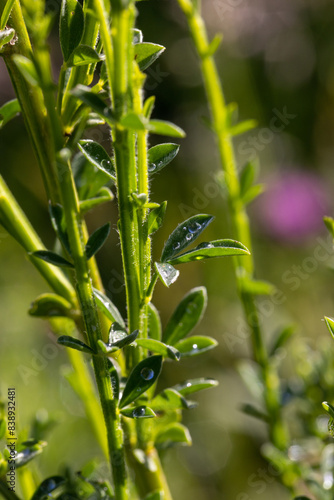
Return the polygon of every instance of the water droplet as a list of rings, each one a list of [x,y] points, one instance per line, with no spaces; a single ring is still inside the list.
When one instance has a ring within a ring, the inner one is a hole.
[[[104,169],[109,171],[111,166],[111,161],[109,160],[104,160],[106,159],[102,160],[101,165],[103,169],[104,167]]]
[[[148,166],[148,170],[149,172],[153,172],[155,171],[157,167],[155,163],[150,163]]]
[[[146,410],[144,406],[139,406],[133,410],[133,417],[138,418],[144,416],[146,412]]]
[[[197,222],[196,222],[192,224],[188,227],[190,233],[194,233],[200,229],[202,225]]]
[[[193,350],[197,350],[198,349],[198,345],[197,344],[193,344],[192,347]]]
[[[185,226],[184,225],[183,230],[187,231],[187,227]]]
[[[209,248],[214,248],[214,245],[211,243],[207,242],[203,242],[197,246],[198,249]]]
[[[154,376],[154,371],[151,369],[146,367],[141,370],[140,374],[143,379],[147,381],[152,379]]]
[[[180,248],[180,244],[181,243],[177,242],[173,244],[173,250],[178,250]]]
[[[191,235],[193,234],[188,233],[186,236],[186,240],[189,241],[191,240],[193,236]]]
[[[191,387],[192,385],[191,381],[190,383],[189,381],[186,385],[186,387]]]

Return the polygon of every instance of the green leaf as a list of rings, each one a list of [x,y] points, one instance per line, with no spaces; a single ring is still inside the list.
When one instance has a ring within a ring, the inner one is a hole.
[[[74,268],[73,264],[71,263],[61,256],[53,252],[45,250],[40,250],[42,251],[37,251],[30,253],[31,256],[43,260],[48,263],[54,265],[58,267],[70,268]]]
[[[174,265],[184,263],[206,259],[218,257],[222,257],[238,255],[249,255],[250,253],[248,249],[245,246],[238,242],[233,240],[226,239],[224,240],[217,240],[209,242],[204,242],[199,245],[195,248],[174,258],[169,258],[168,262]]]
[[[28,463],[37,456],[41,454],[46,444],[45,442],[37,442],[39,443],[34,446],[30,447],[28,447],[18,452],[15,458],[15,467],[16,469],[25,465]]]
[[[334,406],[327,402],[323,402],[322,405],[325,411],[329,414],[331,418],[334,418]]]
[[[91,258],[101,249],[108,237],[110,232],[110,222],[101,227],[96,230],[89,238],[85,248],[88,261]]]
[[[15,2],[15,0],[7,0],[7,1],[4,6],[1,16],[0,23],[0,29],[2,30],[5,28],[9,18],[10,14]]]
[[[121,414],[126,417],[135,419],[148,418],[152,418],[156,416],[155,412],[150,408],[146,406],[137,406],[139,407],[124,409],[120,411]]]
[[[116,175],[114,167],[110,158],[108,154],[102,146],[92,140],[82,140],[78,143],[78,147],[88,161],[106,174],[115,182],[116,180]]]
[[[36,298],[32,303],[29,309],[29,315],[37,317],[72,317],[72,307],[71,303],[59,295],[51,293],[45,293]]]
[[[135,59],[141,71],[143,71],[149,67],[164,51],[165,47],[157,44],[149,43],[136,43],[134,49]]]
[[[78,45],[72,53],[66,65],[67,67],[78,66],[82,66],[97,63],[101,61],[102,57],[91,47],[87,45]]]
[[[205,336],[193,336],[182,340],[176,343],[175,346],[179,351],[181,353],[181,357],[188,357],[201,354],[217,346],[217,341],[211,337]]]
[[[216,380],[208,378],[198,378],[194,379],[188,380],[180,384],[173,386],[173,388],[183,396],[187,396],[193,393],[206,389],[217,386],[218,382]]]
[[[91,108],[100,116],[110,125],[113,126],[115,122],[115,118],[113,112],[103,100],[100,96],[93,92],[91,88],[83,85],[79,84],[70,93],[76,97],[89,107]]]
[[[61,242],[66,250],[71,256],[71,253],[68,235],[64,228],[64,224],[63,209],[60,204],[53,205],[52,206],[50,202],[49,207],[49,211],[52,225]]]
[[[123,408],[131,403],[152,386],[156,381],[161,371],[163,358],[159,355],[155,355],[147,358],[140,362],[132,371],[125,386],[122,398],[120,402],[120,408]]]
[[[262,184],[258,184],[253,186],[252,186],[243,197],[242,200],[245,205],[249,204],[261,194],[265,191],[264,190],[265,186]]]
[[[108,357],[107,360],[108,371],[111,383],[113,394],[114,399],[118,402],[120,389],[119,378],[117,370],[112,362]]]
[[[180,273],[180,272],[171,265],[168,263],[161,263],[155,262],[155,264],[154,265],[160,279],[165,286],[168,287],[176,281]]]
[[[162,342],[158,340],[152,339],[139,339],[136,341],[137,345],[149,350],[149,351],[154,352],[160,354],[164,357],[168,357],[171,359],[178,361],[180,358],[180,353],[174,347],[167,345]]]
[[[167,201],[164,201],[160,206],[153,209],[150,212],[147,219],[147,236],[148,236],[154,233],[162,226],[166,211],[167,207]]]
[[[334,321],[333,319],[328,317],[324,317],[326,325],[330,333],[334,340]]]
[[[21,110],[19,102],[17,99],[13,99],[5,104],[0,108],[0,129],[2,129],[6,124],[20,113]]]
[[[269,418],[267,414],[257,408],[253,405],[248,403],[246,403],[241,406],[241,411],[249,416],[256,418],[265,422],[269,422]]]
[[[11,29],[4,29],[0,31],[0,49],[14,38],[15,34],[15,30],[10,28]]]
[[[294,325],[289,325],[279,332],[270,350],[270,356],[271,356],[275,355],[276,351],[282,347],[291,337],[296,331],[296,326]]]
[[[163,342],[167,344],[173,345],[183,338],[196,326],[203,316],[207,303],[207,293],[204,287],[193,288],[187,295],[186,294],[173,313],[167,325],[162,338]]]
[[[152,133],[159,135],[160,135],[179,138],[184,138],[186,135],[184,131],[181,128],[174,124],[170,122],[161,120],[150,120],[148,126],[148,130]]]
[[[147,323],[148,334],[149,338],[156,340],[160,340],[161,339],[162,331],[162,327],[159,313],[156,307],[150,302],[147,306],[147,317],[148,325]]]
[[[232,136],[235,136],[243,134],[257,127],[258,124],[256,120],[248,120],[241,122],[230,128],[229,131]]]
[[[165,262],[171,260],[176,254],[180,253],[183,249],[192,244],[213,220],[213,216],[204,214],[200,214],[194,216],[179,224],[173,232],[172,232],[164,246],[160,261]]]
[[[73,52],[79,46],[84,30],[84,13],[81,4],[76,0],[62,0],[60,16],[60,43],[65,63],[67,62]]]
[[[170,411],[170,410],[187,409],[191,408],[192,405],[189,405],[185,398],[174,389],[172,388],[168,388],[163,391],[156,396],[154,398],[150,403],[152,408],[158,413]]]
[[[13,57],[14,62],[19,70],[26,80],[31,86],[36,86],[40,85],[40,80],[38,75],[34,64],[31,60],[24,56],[16,53]]]
[[[183,425],[179,423],[172,423],[163,430],[156,435],[155,444],[158,448],[163,449],[176,445],[181,445],[190,446],[192,443],[191,437],[188,429]]]
[[[265,281],[251,279],[246,277],[247,278],[242,278],[240,281],[240,285],[243,292],[252,295],[269,295],[269,296],[273,294],[275,290],[275,286]]]
[[[114,325],[112,325],[111,330],[112,334],[110,336],[109,343],[105,344],[102,340],[98,340],[99,346],[103,354],[109,354],[117,351],[124,347],[129,345],[133,343],[137,338],[139,331],[135,330],[133,333],[129,334],[121,330],[116,330]]]
[[[118,309],[108,297],[97,289],[93,288],[93,291],[98,308],[102,311],[109,320],[113,322],[117,322],[123,328],[125,328],[125,323]]]
[[[130,112],[123,117],[122,117],[120,121],[120,125],[124,127],[124,128],[142,131],[147,129],[148,125],[148,121],[145,117],[134,112]]]
[[[219,47],[222,41],[223,37],[223,35],[221,34],[216,34],[210,43],[208,50],[205,55],[207,56],[205,57],[211,57],[215,54]]]
[[[64,336],[60,336],[57,340],[57,343],[66,347],[70,348],[83,352],[91,354],[94,354],[94,350],[86,344],[78,339],[71,337],[72,336],[62,335]]]
[[[325,224],[329,232],[334,239],[334,219],[330,217],[327,216],[323,218]],[[0,112],[1,114],[1,110],[0,108]]]
[[[148,97],[144,103],[143,110],[143,114],[145,118],[150,119],[154,108],[155,102],[155,96],[150,96],[149,99]]]
[[[60,476],[53,476],[49,478],[44,480],[37,489],[31,499],[32,500],[45,500],[45,497],[49,497],[51,493],[58,489],[62,488],[67,483],[66,479]]]
[[[106,185],[110,184],[112,182],[110,175],[99,169],[92,163],[88,161],[84,155],[80,151],[74,158],[72,162],[72,168],[77,189],[80,200],[86,200],[92,198]]]
[[[163,500],[165,499],[164,492],[162,491],[156,491],[154,492],[149,494],[143,499],[146,500]]]
[[[240,178],[240,196],[244,198],[245,195],[252,186],[256,178],[258,169],[258,161],[249,161],[244,167],[241,173]]]
[[[160,144],[149,149],[148,152],[148,160],[149,164],[148,166],[148,170],[150,174],[154,174],[160,171],[172,161],[177,155],[179,151],[180,147],[179,145],[172,143],[166,143],[164,144]]]
[[[101,205],[102,204],[113,200],[114,196],[112,192],[111,192],[109,188],[103,187],[105,188],[101,188],[96,197],[91,198],[81,201],[80,202],[80,211],[83,215],[96,207]]]

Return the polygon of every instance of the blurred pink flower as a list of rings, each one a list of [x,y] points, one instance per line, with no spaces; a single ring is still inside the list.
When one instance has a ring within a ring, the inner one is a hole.
[[[283,243],[299,244],[319,233],[323,226],[323,216],[330,214],[328,199],[328,192],[322,179],[316,175],[299,171],[295,171],[292,173],[283,172],[281,176],[270,179],[266,182],[267,188],[265,192],[259,199],[255,206],[255,210],[258,220],[264,231],[272,237],[279,240]]]

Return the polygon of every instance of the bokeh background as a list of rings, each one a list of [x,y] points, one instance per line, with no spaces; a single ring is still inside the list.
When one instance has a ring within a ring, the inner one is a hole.
[[[223,81],[227,102],[238,102],[240,119],[256,118],[259,127],[235,140],[239,169],[250,159],[259,158],[259,179],[266,184],[266,191],[250,207],[257,277],[272,282],[280,292],[278,300],[259,299],[261,318],[269,344],[277,329],[287,324],[296,324],[296,335],[278,357],[284,388],[285,415],[292,432],[291,458],[319,457],[321,449],[318,427],[326,425],[320,401],[333,397],[333,344],[322,320],[322,316],[334,314],[333,257],[332,243],[322,222],[323,215],[333,215],[334,170],[334,2],[329,0],[203,0],[203,11],[211,35],[222,31],[225,39],[217,54],[217,62]],[[172,449],[163,458],[175,499],[218,500],[290,499],[261,456],[261,448],[267,439],[266,426],[240,412],[240,404],[254,401],[239,372],[247,372],[247,360],[251,356],[247,333],[237,295],[231,259],[184,265],[178,281],[168,290],[158,283],[155,300],[164,324],[182,296],[193,286],[206,285],[209,297],[208,310],[197,332],[216,337],[219,347],[203,356],[165,368],[162,383],[165,387],[187,378],[207,376],[219,379],[219,388],[198,394],[199,408],[184,415],[194,440],[192,448]],[[169,201],[165,225],[154,237],[153,250],[157,257],[169,233],[182,220],[196,213],[210,213],[216,217],[205,236],[206,240],[231,236],[224,192],[216,178],[219,168],[214,139],[205,122],[209,116],[199,68],[183,16],[174,0],[152,0],[138,3],[138,27],[143,30],[145,40],[162,44],[168,49],[148,71],[146,92],[157,96],[154,116],[176,122],[188,132],[177,159],[152,181],[152,201]],[[28,428],[37,411],[41,417],[46,408],[55,421],[48,446],[38,460],[43,476],[55,474],[67,463],[78,469],[99,453],[80,403],[61,374],[67,361],[64,351],[57,347],[46,323],[29,317],[27,313],[30,302],[48,288],[14,241],[0,228],[0,304],[1,326],[0,347],[1,389],[5,395],[7,386],[16,387],[20,429]],[[45,195],[37,166],[22,120],[19,116],[0,131],[1,173],[47,246],[55,244],[47,211]],[[89,228],[93,229],[110,219],[115,230],[98,257],[106,289],[121,311],[125,312],[120,252],[116,230],[117,212],[115,203],[108,203],[88,217]],[[14,95],[4,65],[0,60],[0,106]],[[56,30],[50,40],[56,78],[61,62]],[[98,128],[87,136],[110,148],[106,131]],[[48,8],[57,10],[57,2],[52,1]]]

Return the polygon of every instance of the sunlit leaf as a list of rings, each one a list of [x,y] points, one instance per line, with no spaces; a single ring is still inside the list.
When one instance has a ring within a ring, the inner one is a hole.
[[[243,134],[257,127],[257,121],[255,120],[247,120],[242,122],[241,122],[232,127],[231,127],[229,131],[232,136],[235,136]]]
[[[180,353],[174,347],[167,345],[162,342],[158,340],[152,339],[137,339],[136,344],[152,352],[160,354],[164,357],[168,357],[174,360],[178,361],[180,358]]]
[[[66,347],[74,349],[83,352],[91,354],[94,354],[94,350],[86,344],[78,339],[71,337],[72,336],[62,335],[64,336],[60,336],[57,340],[57,343]]]
[[[86,254],[88,260],[92,257],[101,249],[108,237],[110,232],[110,223],[107,223],[101,227],[96,230],[89,238],[87,242],[85,250],[86,250]]]
[[[67,62],[67,67],[78,66],[82,66],[100,62],[102,58],[93,48],[87,45],[80,45],[75,48]]]
[[[118,309],[109,298],[100,291],[94,288],[93,287],[93,292],[95,297],[98,308],[103,312],[110,321],[119,323],[125,329],[125,323]]]
[[[149,214],[147,220],[147,237],[155,232],[162,226],[165,215],[165,214],[167,207],[167,202],[165,201],[158,207],[152,209]]]
[[[204,242],[199,245],[195,248],[183,254],[177,256],[173,258],[167,258],[168,262],[174,265],[184,263],[212,258],[221,257],[240,255],[249,255],[249,250],[243,245],[237,241],[225,239],[226,240],[217,240],[209,242]]]
[[[62,0],[60,16],[60,43],[65,63],[69,59],[72,53],[80,43],[84,29],[84,13],[81,4],[76,0]]]
[[[87,160],[105,173],[115,182],[116,180],[116,175],[114,167],[110,158],[108,154],[103,147],[99,144],[91,140],[82,140],[77,144],[80,150],[86,158]]]
[[[6,103],[1,107],[0,108],[0,129],[4,127],[7,123],[19,114],[21,110],[20,105],[18,99],[14,99]]]
[[[163,430],[156,436],[155,443],[158,448],[163,449],[176,445],[182,445],[189,446],[193,443],[188,429],[183,425],[179,423],[173,423],[168,426]]]
[[[191,290],[181,301],[173,313],[166,327],[162,338],[163,342],[174,346],[177,342],[186,336],[196,326],[203,316],[207,303],[207,293],[205,287],[199,287]]]
[[[171,265],[168,263],[157,263],[157,261],[154,265],[160,279],[166,287],[168,287],[176,281],[180,273],[180,272]]]
[[[61,296],[56,294],[50,293],[45,293],[36,298],[32,303],[28,311],[31,316],[40,317],[71,317],[72,309],[72,305],[65,299]]]
[[[96,197],[91,198],[84,200],[80,202],[80,211],[83,215],[84,214],[98,206],[102,204],[113,200],[114,196],[112,192],[111,192],[109,188],[104,187],[98,192]]]
[[[134,51],[135,55],[135,59],[142,72],[149,67],[164,51],[165,47],[157,44],[149,43],[139,43],[141,42],[135,44]]]
[[[125,387],[120,403],[120,408],[123,408],[131,403],[152,386],[158,378],[161,371],[163,358],[159,355],[155,355],[147,358],[142,361],[132,370]]]
[[[4,29],[0,31],[0,49],[14,38],[15,34],[15,30],[11,28],[7,29]]]
[[[218,382],[216,380],[208,378],[200,378],[188,380],[180,384],[175,385],[173,388],[182,395],[186,396],[199,391],[217,386]]]
[[[160,144],[149,149],[148,152],[148,160],[149,164],[148,166],[148,170],[150,174],[154,174],[160,171],[172,161],[177,155],[179,151],[180,147],[179,145],[171,143],[167,143],[165,144]]]
[[[259,184],[252,186],[245,194],[242,199],[243,203],[246,205],[250,203],[255,199],[261,194],[264,192],[265,186],[262,184]]]
[[[5,28],[9,18],[10,14],[15,2],[15,0],[7,0],[3,8],[0,21],[0,29],[2,30]]]
[[[122,117],[120,121],[120,125],[121,125],[125,128],[136,130],[146,130],[148,126],[148,122],[146,118],[145,117],[134,112],[130,112],[123,117]]]
[[[122,348],[131,344],[136,340],[139,332],[140,331],[136,330],[130,334],[123,331],[118,331],[114,330],[113,332],[114,338],[111,337],[108,344],[106,344],[101,340],[97,341],[101,350],[105,354],[107,354],[115,352]]]
[[[157,412],[157,413],[166,412],[170,410],[189,409],[189,405],[185,398],[174,389],[172,388],[168,388],[163,391],[153,398],[154,399],[150,402],[151,408]]]
[[[188,337],[176,343],[175,346],[180,353],[181,353],[181,357],[186,357],[198,355],[203,353],[217,346],[217,341],[211,337],[205,336],[191,336],[193,337]]]
[[[186,134],[185,133],[181,128],[174,124],[170,122],[161,120],[150,120],[148,124],[148,130],[152,133],[154,134],[166,136],[180,138],[184,138]]]
[[[179,224],[173,232],[172,232],[164,246],[160,261],[165,262],[170,260],[188,246],[193,243],[212,221],[214,216],[204,214],[200,214],[194,216]]]
[[[243,292],[252,295],[271,295],[274,293],[275,289],[274,285],[268,282],[259,280],[256,280],[248,278],[242,278],[240,281],[240,285]]]
[[[152,418],[156,416],[155,412],[150,408],[146,406],[137,406],[139,407],[124,409],[119,412],[124,416],[130,418],[138,419],[145,418]]]

